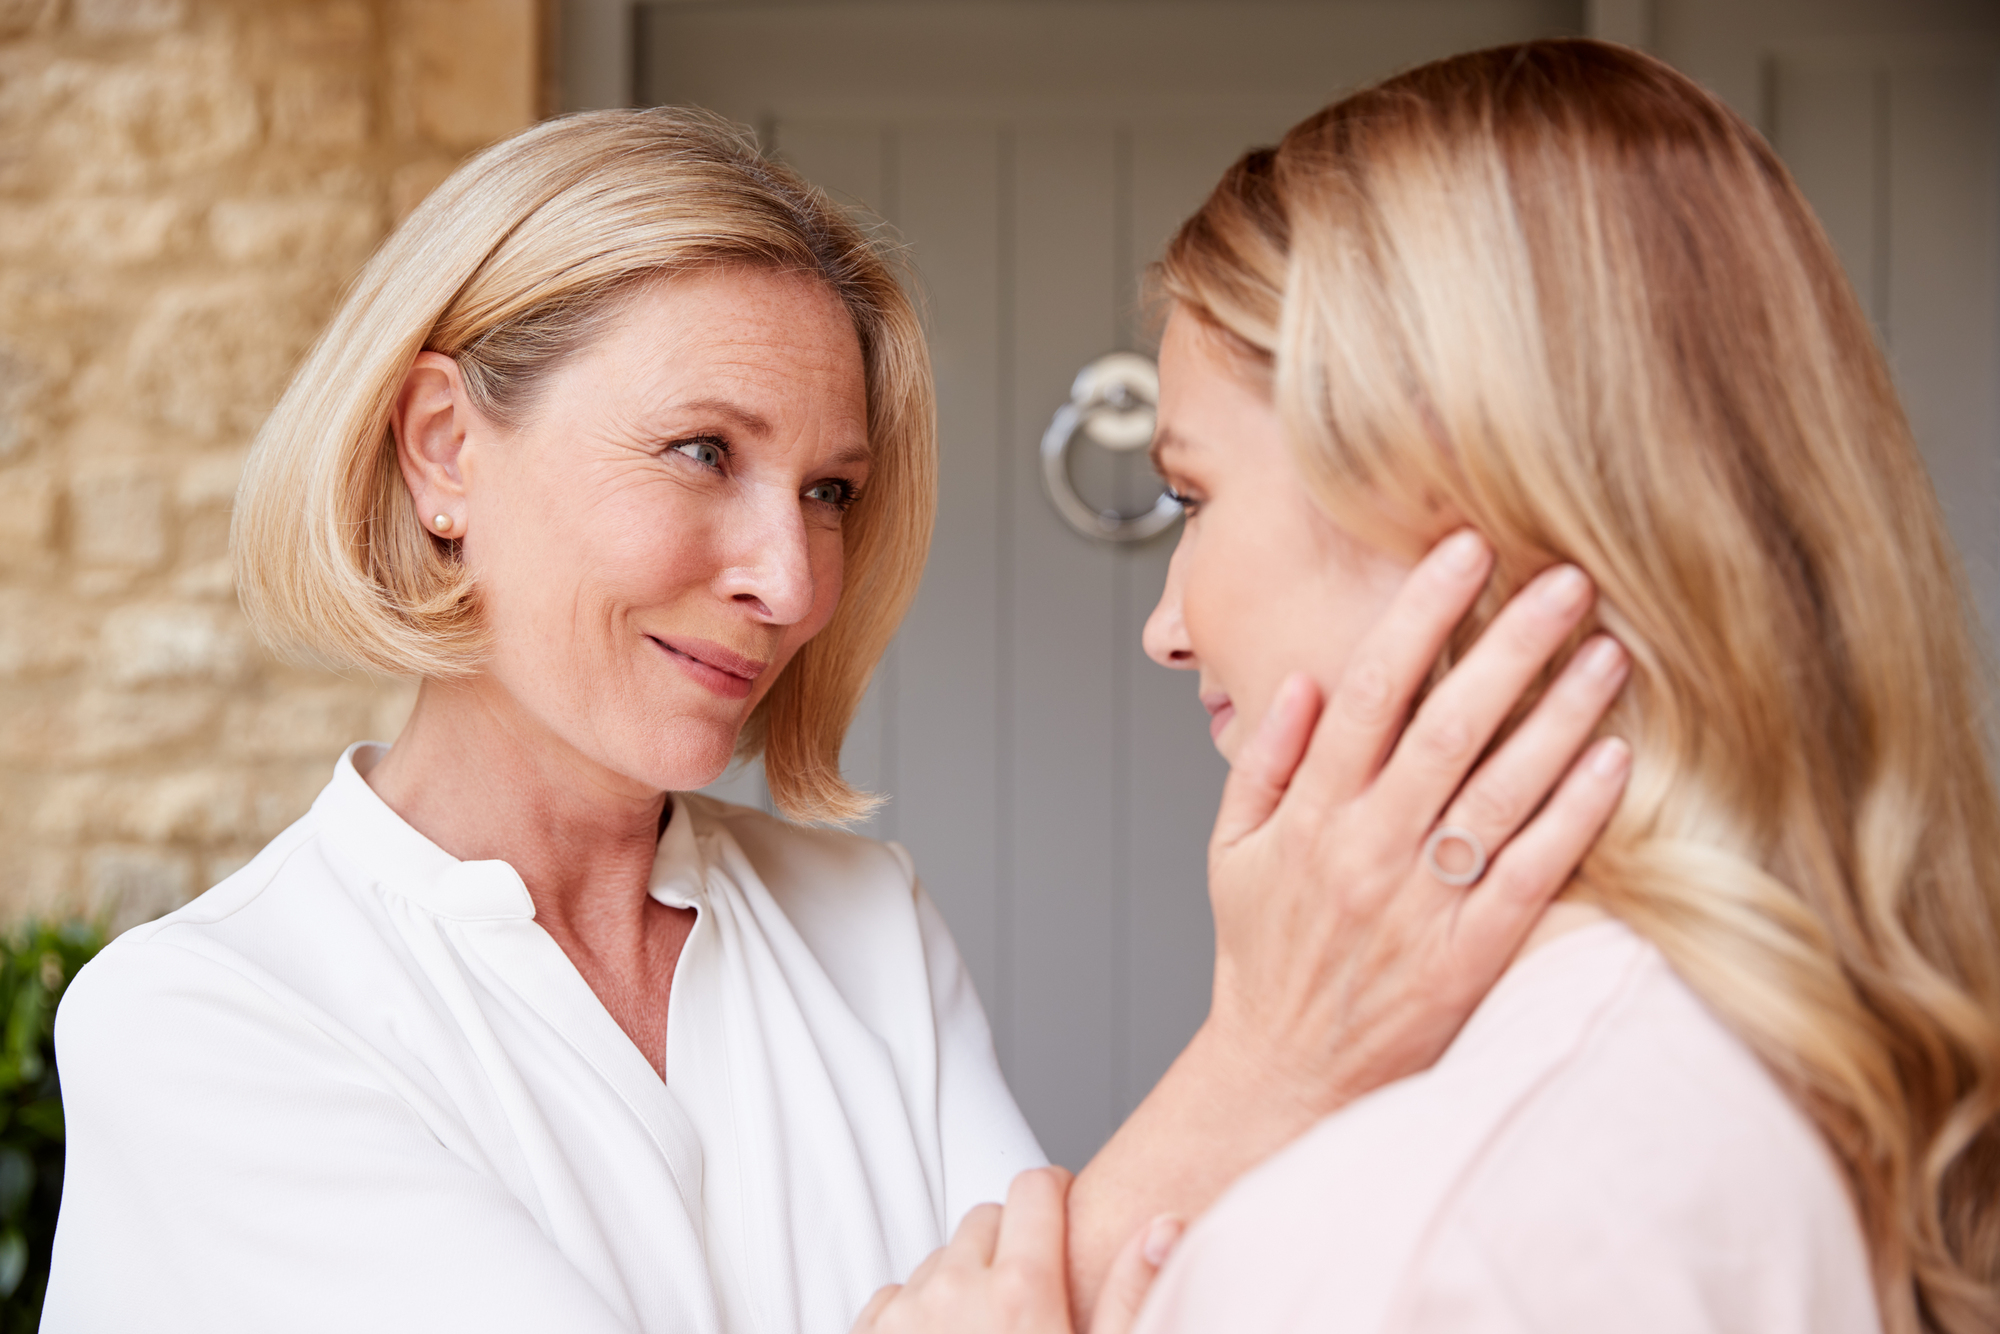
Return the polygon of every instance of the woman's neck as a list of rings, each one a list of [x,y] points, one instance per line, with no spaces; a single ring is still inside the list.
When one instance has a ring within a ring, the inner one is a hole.
[[[658,1073],[664,1075],[667,1012],[674,967],[694,924],[694,912],[653,900],[648,887],[667,796],[594,764],[529,717],[494,683],[477,680],[469,683],[426,682],[401,737],[362,777],[399,816],[455,858],[505,860],[520,875],[534,904],[536,921],[560,947],[599,1001]]]
[[[596,922],[599,931],[621,919],[636,922],[644,903],[667,796],[595,764],[520,710],[506,693],[488,681],[424,683],[412,716],[395,743],[363,776],[373,790],[406,822],[457,859],[506,861],[520,874],[535,904],[538,919],[554,933]]]

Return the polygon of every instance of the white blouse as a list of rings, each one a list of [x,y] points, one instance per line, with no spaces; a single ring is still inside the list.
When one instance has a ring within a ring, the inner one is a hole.
[[[1867,1251],[1840,1170],[1820,1136],[1748,1048],[1701,1003],[1652,946],[1618,923],[1603,922],[1555,939],[1514,964],[1433,1068],[1354,1102],[1238,1182],[1188,1234],[1153,1285],[1138,1334],[1606,1334],[1880,1334]]]
[[[176,913],[118,938],[68,989],[56,1023],[69,1149],[44,1331],[481,1331],[486,1334],[844,1331],[878,1285],[903,1278],[977,1201],[1001,1199],[1014,1173],[1045,1161],[1002,1081],[981,1007],[945,926],[897,845],[800,827],[695,795],[678,795],[652,871],[651,895],[699,914],[673,975],[663,1083],[543,929],[520,877],[504,861],[458,862],[399,819],[357,773],[353,748],[309,813],[242,870]]]

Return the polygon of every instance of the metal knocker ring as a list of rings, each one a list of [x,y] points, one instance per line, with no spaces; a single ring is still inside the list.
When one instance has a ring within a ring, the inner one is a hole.
[[[1068,465],[1068,453],[1079,436],[1113,452],[1140,449],[1150,443],[1154,431],[1159,375],[1151,359],[1132,353],[1110,353],[1088,364],[1076,377],[1069,401],[1059,408],[1041,442],[1042,474],[1049,499],[1063,519],[1084,536],[1119,543],[1141,542],[1166,530],[1180,514],[1180,506],[1164,492],[1149,509],[1135,515],[1092,508],[1075,489]]]

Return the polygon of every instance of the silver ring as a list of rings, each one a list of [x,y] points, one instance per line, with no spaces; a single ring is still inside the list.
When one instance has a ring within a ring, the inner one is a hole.
[[[1487,868],[1488,854],[1480,839],[1471,831],[1459,826],[1441,825],[1432,832],[1424,844],[1423,858],[1427,868],[1434,877],[1446,884],[1464,888],[1479,882]],[[1451,872],[1444,869],[1436,857],[1442,844],[1453,841],[1464,844],[1472,856],[1471,865],[1463,871]]]

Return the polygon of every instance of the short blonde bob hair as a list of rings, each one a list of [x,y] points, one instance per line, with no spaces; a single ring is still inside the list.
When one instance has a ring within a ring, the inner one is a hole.
[[[260,432],[239,491],[231,533],[240,600],[261,638],[288,655],[396,674],[448,679],[478,670],[486,643],[476,592],[453,543],[433,535],[417,513],[399,469],[388,417],[415,356],[424,349],[455,358],[479,410],[509,425],[528,414],[544,377],[584,347],[640,285],[693,271],[735,267],[806,274],[825,282],[851,312],[863,353],[873,462],[869,488],[844,521],[845,590],[830,624],[799,652],[748,720],[737,753],[762,756],[773,802],[792,818],[839,822],[864,814],[872,803],[839,774],[840,744],[874,667],[915,594],[933,523],[936,455],[934,393],[920,322],[882,245],[795,173],[762,157],[745,131],[696,110],[665,108],[591,112],[545,122],[467,161],[394,231],[368,263]]]
[[[1930,484],[1865,316],[1811,211],[1768,144],[1715,98],[1659,61],[1602,42],[1549,41],[1470,54],[1418,68],[1335,104],[1239,162],[1169,246],[1162,286],[1266,373],[1302,468],[1321,504],[1345,524],[1406,542],[1430,525],[1467,521],[1494,545],[1499,575],[1466,631],[1475,634],[1512,590],[1555,561],[1574,561],[1597,583],[1600,620],[1632,653],[1631,681],[1607,725],[1634,747],[1627,793],[1573,888],[1642,933],[1784,1084],[1843,1167],[1871,1253],[1884,1329],[1986,1334],[2000,1328],[2000,805],[1985,744],[1988,700],[1958,571]]]

